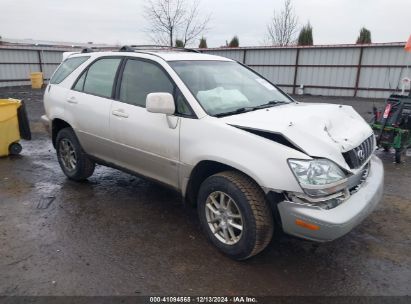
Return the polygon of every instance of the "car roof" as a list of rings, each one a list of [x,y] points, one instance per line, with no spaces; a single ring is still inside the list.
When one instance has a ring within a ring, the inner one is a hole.
[[[165,50],[153,51],[137,50],[128,52],[123,51],[106,51],[102,52],[72,53],[67,56],[68,57],[91,56],[96,58],[102,56],[120,56],[141,57],[141,54],[150,55],[155,56],[161,58],[166,61],[193,61],[197,60],[206,61],[234,61],[224,57],[195,52],[177,51],[163,51]]]
[[[191,60],[203,60],[232,61],[232,60],[224,57],[213,55],[206,54],[202,53],[190,52],[167,51],[166,51],[160,51],[156,52],[149,52],[160,57],[167,61]]]

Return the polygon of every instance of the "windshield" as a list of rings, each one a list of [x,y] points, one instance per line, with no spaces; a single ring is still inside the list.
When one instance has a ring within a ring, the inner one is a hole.
[[[235,62],[223,61],[175,61],[169,63],[197,99],[201,105],[209,115],[218,116],[222,116],[225,114],[234,114],[251,110],[255,110],[262,107],[291,102],[289,98],[281,92],[273,85],[255,73],[241,65]]]

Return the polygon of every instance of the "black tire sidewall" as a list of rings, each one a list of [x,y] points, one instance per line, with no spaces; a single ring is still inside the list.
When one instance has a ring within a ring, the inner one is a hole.
[[[85,179],[83,170],[82,170],[85,166],[85,162],[87,161],[86,156],[83,151],[79,142],[74,132],[71,128],[65,128],[60,130],[56,138],[56,149],[58,161],[62,170],[67,177],[74,180],[81,180]],[[70,141],[75,151],[76,155],[76,159],[77,161],[75,170],[69,172],[65,167],[60,157],[60,152],[59,150],[60,146],[60,142],[62,139],[66,139]]]
[[[256,222],[250,205],[244,193],[234,184],[229,180],[222,176],[212,176],[205,180],[200,188],[197,205],[200,222],[203,229],[212,243],[220,250],[224,253],[233,258],[239,260],[247,258],[254,249],[256,241]],[[235,245],[228,245],[223,243],[215,237],[208,225],[205,212],[205,206],[207,198],[211,193],[216,191],[221,191],[229,195],[235,202],[240,211],[243,218],[243,230],[241,238]]]

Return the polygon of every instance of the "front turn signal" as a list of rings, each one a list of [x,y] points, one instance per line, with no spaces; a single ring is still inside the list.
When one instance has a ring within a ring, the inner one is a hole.
[[[299,226],[310,230],[314,230],[315,231],[320,229],[321,228],[317,225],[304,221],[300,219],[296,219],[295,222],[295,224]]]

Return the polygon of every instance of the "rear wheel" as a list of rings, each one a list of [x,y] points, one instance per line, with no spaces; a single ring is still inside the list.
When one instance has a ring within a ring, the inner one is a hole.
[[[61,168],[65,175],[70,179],[77,181],[81,181],[86,179],[92,175],[94,171],[95,167],[95,163],[89,159],[85,153],[82,149],[80,144],[74,132],[71,128],[65,128],[60,130],[56,138],[56,143],[57,157]]]
[[[199,191],[198,200],[198,211],[201,224],[210,241],[222,252],[234,259],[241,260],[249,258],[257,254],[265,248],[271,240],[274,226],[272,214],[262,189],[250,178],[240,173],[233,171],[228,171],[216,174],[206,179],[202,184]]]

